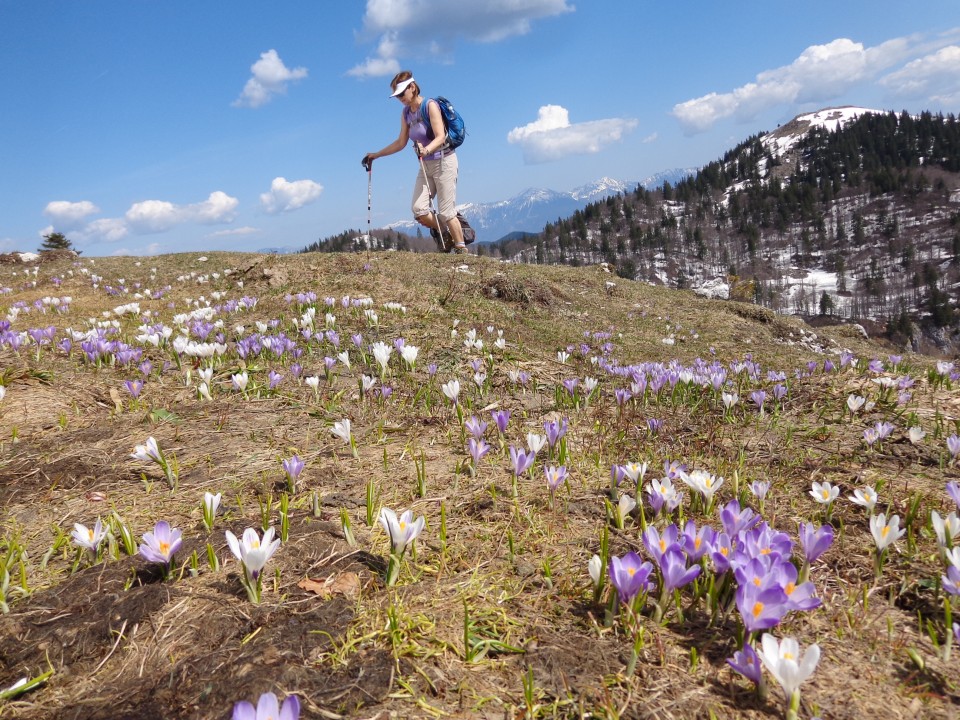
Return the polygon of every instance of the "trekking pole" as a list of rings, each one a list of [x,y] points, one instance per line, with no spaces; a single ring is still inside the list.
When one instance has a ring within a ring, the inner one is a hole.
[[[366,243],[368,254],[369,255],[371,241],[372,223],[371,217],[372,209],[372,161],[367,161],[365,157],[363,164],[368,174],[368,189],[367,198],[368,202],[367,207],[367,236]]]

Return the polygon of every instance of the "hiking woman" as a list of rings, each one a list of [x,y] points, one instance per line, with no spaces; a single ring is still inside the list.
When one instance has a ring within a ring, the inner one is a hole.
[[[411,139],[417,156],[421,161],[413,193],[412,210],[416,220],[431,231],[431,235],[438,240],[442,237],[447,250],[451,249],[458,254],[467,252],[464,241],[463,230],[456,211],[456,190],[458,174],[458,160],[454,149],[447,146],[443,118],[437,102],[423,97],[419,86],[409,71],[401,71],[391,80],[392,96],[403,104],[399,137],[380,151],[366,154],[361,162],[368,172],[374,159],[400,152]],[[432,195],[437,195],[440,225],[431,208]],[[425,102],[427,106],[426,116],[430,123],[424,123],[421,108]]]

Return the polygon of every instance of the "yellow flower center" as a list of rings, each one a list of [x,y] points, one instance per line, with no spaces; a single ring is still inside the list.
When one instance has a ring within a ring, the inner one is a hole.
[[[821,491],[822,498],[825,500],[829,499],[829,492],[825,489]]]
[[[882,538],[886,538],[890,530],[890,526],[884,526],[881,531],[881,536]]]
[[[784,652],[783,655],[783,659],[786,660],[794,660],[793,654],[789,652]]]
[[[702,538],[698,537],[697,536],[694,540],[694,546],[697,551],[700,547],[702,542]]]
[[[729,548],[725,547],[721,547],[720,550],[721,554],[725,557],[727,557],[729,553]]]
[[[791,582],[784,587],[784,591],[789,597],[793,593],[796,588],[795,583]]]
[[[665,552],[666,548],[666,544],[664,540],[662,538],[659,542],[659,545],[661,552]]]
[[[165,556],[169,554],[170,544],[165,542],[160,542],[159,547],[160,553]]]
[[[94,540],[94,531],[89,529],[88,530],[89,540],[92,541]]]
[[[757,601],[754,605],[752,611],[754,618],[759,617],[762,613],[765,605],[761,602]]]

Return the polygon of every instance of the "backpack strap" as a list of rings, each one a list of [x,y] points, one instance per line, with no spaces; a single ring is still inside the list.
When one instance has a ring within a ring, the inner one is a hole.
[[[437,105],[441,112],[441,118],[443,122],[445,133],[446,131],[446,124],[442,108],[437,99],[429,98],[422,103],[419,112],[420,117],[430,135],[434,138],[436,137],[429,118],[428,109],[429,103],[433,102]],[[448,143],[446,138],[441,149],[447,147]]]

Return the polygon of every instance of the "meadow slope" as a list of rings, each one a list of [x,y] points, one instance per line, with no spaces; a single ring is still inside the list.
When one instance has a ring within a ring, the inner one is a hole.
[[[957,479],[958,381],[952,367],[921,356],[897,356],[848,327],[816,329],[757,307],[622,280],[599,269],[512,265],[481,258],[389,253],[299,255],[189,254],[142,258],[56,258],[0,265],[0,546],[5,611],[0,620],[0,718],[228,718],[235,702],[268,692],[299,697],[302,718],[616,718],[775,718],[785,714],[784,692],[766,670],[764,698],[727,663],[744,641],[750,613],[791,600],[767,633],[821,649],[819,665],[802,687],[799,718],[960,718],[960,648],[947,658],[951,536],[957,506],[946,488]],[[225,534],[247,530],[273,528],[282,541],[259,575],[262,596],[254,603]],[[649,592],[621,604],[606,568],[634,553],[654,565]],[[880,496],[874,513],[897,514],[906,532],[886,550],[879,572],[868,510],[848,499],[864,487]],[[383,507],[425,519],[419,537],[399,557],[379,520]],[[138,552],[161,520],[183,534],[169,567]],[[743,574],[723,573],[723,541],[711,532],[683,541],[686,525],[727,532],[733,554],[757,553]],[[795,578],[777,602],[746,594],[780,572]],[[94,551],[77,548],[75,522],[92,531],[99,517],[106,532]],[[697,578],[662,593],[667,556]],[[834,537],[821,555],[800,541],[800,524]],[[763,517],[765,536],[738,524],[750,507]],[[161,462],[131,456],[153,437]],[[840,489],[832,504],[818,503],[812,485]],[[201,511],[205,492],[222,495],[212,519]],[[654,512],[657,493],[678,503],[673,511]],[[588,568],[594,554],[604,563],[598,588]],[[567,476],[553,493],[546,480],[562,466]]]

